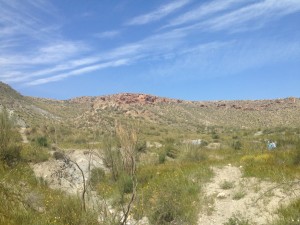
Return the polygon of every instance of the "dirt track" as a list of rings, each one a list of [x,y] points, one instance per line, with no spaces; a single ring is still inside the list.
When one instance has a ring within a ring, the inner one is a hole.
[[[248,220],[250,224],[262,225],[267,224],[277,217],[276,210],[282,204],[286,204],[300,195],[299,189],[296,193],[291,189],[284,186],[270,190],[278,184],[264,181],[254,178],[243,178],[241,168],[228,165],[222,168],[213,168],[215,175],[213,179],[204,187],[204,191],[208,200],[206,207],[199,215],[198,225],[209,225],[224,224],[231,217],[236,216],[245,220]],[[225,181],[233,184],[233,187],[226,190],[222,189],[219,185]],[[237,200],[237,195],[244,192],[244,196]]]

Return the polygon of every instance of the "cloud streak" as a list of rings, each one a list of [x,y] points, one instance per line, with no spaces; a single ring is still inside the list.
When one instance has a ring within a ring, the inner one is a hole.
[[[296,0],[286,0],[282,1],[276,0],[266,0],[261,2],[250,5],[234,11],[218,17],[214,18],[203,23],[207,27],[208,27],[212,30],[221,30],[233,28],[243,26],[248,23],[255,21],[259,23],[263,24],[275,18],[280,18],[280,17],[300,11],[300,1]]]
[[[117,37],[118,36],[122,33],[121,32],[117,30],[110,30],[112,31],[107,31],[95,34],[94,36],[97,38],[104,38],[102,39],[108,38],[108,39]]]
[[[1,7],[0,8],[0,35],[1,33],[0,40],[4,40],[13,36],[25,36],[42,41],[48,39],[54,35],[50,32],[44,27],[47,27],[49,21],[42,19],[40,14],[42,14],[46,15],[51,18],[51,21],[56,21],[59,19],[56,13],[54,8],[48,1],[40,0],[34,0],[30,1],[26,0],[22,1],[12,1],[0,0]],[[39,14],[34,12],[40,12]]]
[[[34,80],[34,81],[28,82],[25,84],[31,86],[44,84],[47,83],[54,82],[67,78],[67,77],[76,76],[90,72],[107,68],[109,68],[127,65],[131,60],[129,59],[119,59],[119,60],[102,63],[95,65],[89,66],[79,69],[74,70],[70,72],[64,73],[49,77],[41,79]]]
[[[138,16],[133,18],[126,23],[126,25],[142,25],[150,23],[161,19],[164,17],[165,17],[173,12],[186,5],[191,1],[189,0],[178,0],[171,3],[164,5],[160,7],[156,10],[149,13]]]
[[[206,3],[207,4],[202,4],[194,9],[187,12],[174,19],[167,25],[164,27],[169,27],[176,26],[196,21],[200,21],[199,20],[216,13],[219,12],[229,9],[234,6],[242,4],[243,3],[245,5],[245,0],[216,0]],[[246,2],[250,3],[249,2],[249,0]]]

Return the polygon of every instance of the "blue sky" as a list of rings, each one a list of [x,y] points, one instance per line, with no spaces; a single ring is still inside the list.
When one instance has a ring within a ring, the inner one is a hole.
[[[0,0],[0,80],[9,84],[24,95],[61,99],[66,99],[78,96],[94,96],[128,92],[135,93],[146,93],[160,96],[190,100],[268,99],[273,98],[282,98],[290,96],[300,97],[300,0],[175,0],[171,1],[107,0]]]

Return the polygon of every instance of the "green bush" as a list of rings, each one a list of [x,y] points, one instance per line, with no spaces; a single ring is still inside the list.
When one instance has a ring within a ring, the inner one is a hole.
[[[299,225],[300,223],[300,199],[298,198],[299,199],[295,201],[286,207],[281,207],[278,211],[279,220],[278,218],[273,224],[276,225],[287,225],[285,224],[292,225]]]
[[[178,149],[177,149],[172,145],[169,144],[165,146],[164,150],[166,154],[166,156],[167,156],[174,159],[178,156],[178,151],[179,153]]]
[[[53,154],[53,157],[57,160],[64,160],[66,157],[64,153],[59,151],[55,151]]]
[[[144,185],[142,192],[143,192],[144,198],[145,214],[149,219],[152,224],[195,224],[197,220],[198,205],[197,205],[199,197],[199,186],[190,180],[179,169],[169,168],[168,170],[168,165],[166,163],[166,167],[161,167],[162,170],[157,170],[156,175]]]
[[[246,193],[245,192],[240,190],[240,191],[235,192],[232,197],[233,200],[239,200],[243,198],[244,196],[245,198]]]
[[[235,216],[230,217],[227,222],[226,222],[222,225],[250,225],[250,224],[249,220],[241,218],[238,218],[238,217],[234,215]]]
[[[2,109],[2,110],[0,113],[0,150],[2,150],[6,148],[8,146],[12,139],[13,135],[13,122],[10,117],[8,112],[6,109]]]
[[[42,136],[41,137],[37,137],[37,139],[36,140],[38,145],[42,147],[48,147],[48,141],[46,137]]]
[[[203,161],[207,159],[207,155],[205,153],[203,149],[198,146],[189,144],[185,145],[184,145],[182,150],[180,151],[181,153],[181,160],[189,162],[198,162]]]
[[[296,150],[295,148],[295,154],[293,158],[293,164],[296,165],[300,165],[300,141],[298,141],[295,146]]]
[[[105,171],[101,168],[94,168],[91,170],[91,174],[90,181],[92,186],[96,186],[99,183],[105,179]]]
[[[200,146],[203,147],[207,146],[209,143],[207,141],[203,140],[202,139]]]
[[[0,113],[0,159],[10,166],[19,161],[20,160],[20,156],[21,146],[16,145],[15,143],[17,140],[16,136],[17,137],[16,133],[13,128],[14,124],[13,120],[10,116],[7,110],[4,107]]]
[[[242,148],[242,144],[241,141],[237,140],[238,141],[234,141],[232,144],[232,147],[236,150],[240,150]]]
[[[45,149],[39,146],[35,145],[26,145],[22,147],[21,155],[22,159],[26,161],[27,162],[33,162],[35,163],[47,161],[49,157],[50,156],[48,151]]]
[[[122,194],[126,193],[124,194],[132,193],[133,189],[133,182],[131,177],[125,173],[123,173],[119,178],[118,182],[119,186],[120,193]]]
[[[223,181],[224,182],[220,183],[220,188],[226,190],[230,189],[234,187],[234,182],[226,181],[227,180]]]
[[[137,147],[137,152],[146,152],[147,146],[146,141],[139,141],[137,144],[136,149]]]
[[[165,163],[166,159],[166,154],[163,150],[163,152],[160,152],[158,156],[159,158],[158,157],[159,164],[161,164]]]
[[[9,166],[12,166],[21,161],[21,152],[22,146],[18,145],[11,145],[2,151],[1,159]]]

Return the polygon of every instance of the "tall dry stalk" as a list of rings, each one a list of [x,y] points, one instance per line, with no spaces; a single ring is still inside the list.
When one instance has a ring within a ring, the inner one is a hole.
[[[118,138],[120,142],[121,147],[120,151],[123,165],[124,169],[130,176],[134,175],[136,171],[137,151],[137,145],[138,139],[137,130],[131,126],[127,125],[128,126],[125,126],[117,122],[116,127],[116,133]]]

